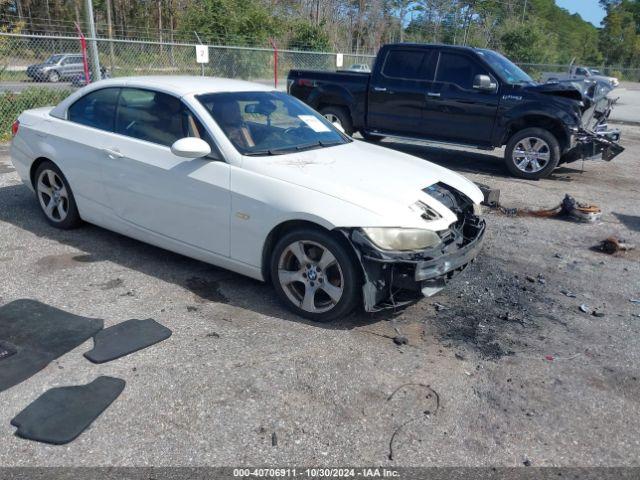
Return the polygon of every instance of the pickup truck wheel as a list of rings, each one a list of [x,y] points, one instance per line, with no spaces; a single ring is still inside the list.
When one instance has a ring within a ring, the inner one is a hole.
[[[279,297],[288,307],[300,316],[319,322],[327,322],[346,316],[356,307],[361,297],[361,282],[355,262],[346,247],[328,232],[312,228],[300,228],[287,233],[278,241],[273,250],[270,270],[272,282]]]
[[[508,141],[505,152],[505,160],[508,170],[515,176],[528,179],[538,179],[548,177],[558,164],[560,159],[560,147],[558,141],[552,133],[542,128],[528,128],[517,132]]]
[[[354,133],[352,122],[350,116],[348,112],[345,108],[339,107],[332,106],[328,107],[325,107],[320,110],[320,112],[329,122],[333,123],[337,123],[342,126],[345,133],[350,136]]]

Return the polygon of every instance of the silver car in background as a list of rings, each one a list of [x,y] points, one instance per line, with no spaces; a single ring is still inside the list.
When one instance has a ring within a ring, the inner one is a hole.
[[[62,53],[52,55],[43,62],[39,64],[35,64],[28,67],[26,73],[28,77],[35,81],[45,81],[54,83],[63,80],[71,79],[84,72],[84,67],[83,57],[81,54],[69,53]]]

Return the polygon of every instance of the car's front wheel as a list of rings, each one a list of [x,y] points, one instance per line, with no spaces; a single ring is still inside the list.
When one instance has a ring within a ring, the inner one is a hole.
[[[540,128],[528,128],[517,132],[509,139],[505,151],[505,160],[508,170],[515,176],[528,179],[538,179],[547,177],[558,165],[561,156],[559,142],[553,134],[547,130]]]
[[[50,72],[47,77],[47,80],[52,83],[56,83],[60,80],[60,76],[58,72],[54,70]]]
[[[271,279],[277,293],[283,302],[298,315],[320,322],[327,322],[347,315],[356,307],[361,298],[361,276],[349,248],[328,232],[313,228],[300,228],[285,234],[274,247],[271,260]]]
[[[72,191],[65,177],[57,166],[53,163],[49,161],[44,161],[37,169],[35,173],[35,188],[37,197],[41,208],[48,222],[55,227],[62,229],[69,229],[77,227],[82,223]]]

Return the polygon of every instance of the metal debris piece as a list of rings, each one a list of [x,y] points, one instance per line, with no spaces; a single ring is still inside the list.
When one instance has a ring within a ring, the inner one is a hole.
[[[605,313],[601,311],[595,310],[591,312],[591,315],[595,317],[605,317]]]
[[[600,242],[600,243],[596,248],[601,251],[608,254],[613,254],[622,251],[626,251],[634,249],[635,245],[628,244],[625,240],[612,236]]]
[[[393,342],[397,345],[404,345],[408,344],[408,340],[407,337],[398,335],[399,336],[397,336],[393,338]]]
[[[591,311],[588,305],[584,304],[581,304],[579,308],[583,313],[590,313]]]
[[[487,185],[479,183],[476,184],[483,194],[484,197],[483,204],[492,207],[497,207],[499,204],[500,190],[498,189],[492,188]]]
[[[437,302],[434,302],[433,305],[438,312],[443,310],[447,310],[448,308],[448,307],[444,305]]]
[[[272,435],[271,440],[272,446],[277,446],[278,442],[276,432],[273,432]]]
[[[630,299],[630,301],[631,303],[640,304],[640,299]]]
[[[594,205],[577,202],[572,196],[567,193],[560,204],[552,208],[548,209],[533,210],[513,208],[509,208],[499,205],[495,206],[504,214],[510,216],[535,217],[542,218],[565,217],[571,218],[580,221],[592,223],[600,219],[602,212],[600,208]]]
[[[562,294],[570,298],[576,298],[576,294],[573,293],[567,290],[564,289],[560,291]]]

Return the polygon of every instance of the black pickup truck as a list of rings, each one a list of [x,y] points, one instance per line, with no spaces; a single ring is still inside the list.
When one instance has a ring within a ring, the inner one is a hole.
[[[492,50],[458,46],[407,44],[384,45],[378,53],[372,73],[290,70],[287,87],[289,93],[313,107],[334,123],[339,123],[348,135],[358,130],[366,140],[375,141],[387,136],[431,141],[489,149],[505,145],[505,164],[513,175],[533,179],[547,177],[560,163],[586,158],[603,158],[609,161],[624,150],[618,143],[620,134],[618,130],[609,130],[606,123],[614,101],[607,95],[612,88],[595,82],[591,84],[551,83],[539,84],[507,58]]]

